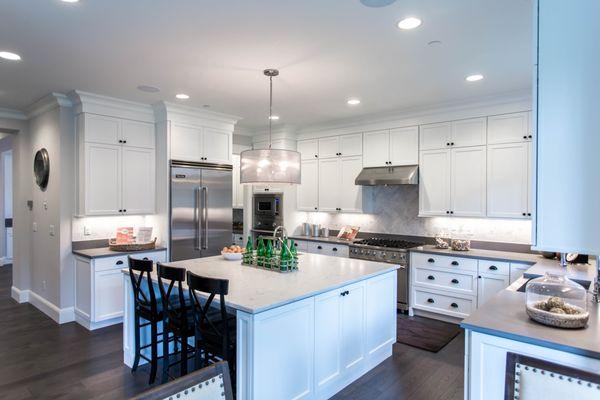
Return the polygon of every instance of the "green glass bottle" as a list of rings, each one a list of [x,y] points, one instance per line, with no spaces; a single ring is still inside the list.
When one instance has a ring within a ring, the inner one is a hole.
[[[290,246],[291,254],[293,258],[297,258],[298,256],[296,245],[293,240],[290,240]]]
[[[264,257],[265,257],[265,266],[270,268],[272,263],[273,255],[274,255],[272,242],[271,240],[267,240],[266,248]]]
[[[257,265],[262,266],[263,266],[263,259],[265,255],[265,247],[264,242],[262,237],[259,237],[257,247]]]
[[[249,264],[252,262],[253,248],[253,243],[252,238],[249,234],[248,239],[248,241],[247,241],[243,258],[243,260],[245,264]]]

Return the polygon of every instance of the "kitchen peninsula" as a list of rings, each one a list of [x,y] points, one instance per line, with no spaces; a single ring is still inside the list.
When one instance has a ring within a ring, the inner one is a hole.
[[[281,273],[244,266],[237,262],[226,261],[221,256],[167,263],[171,266],[183,267],[199,275],[229,280],[229,292],[225,304],[237,315],[237,398],[241,400],[252,399],[297,399],[302,398],[327,399],[392,355],[392,347],[396,340],[396,265],[313,254],[300,254],[299,259],[299,272]],[[131,367],[133,360],[133,299],[128,271],[124,270],[125,309],[124,314],[124,363]],[[148,331],[141,335],[143,345],[148,337]]]

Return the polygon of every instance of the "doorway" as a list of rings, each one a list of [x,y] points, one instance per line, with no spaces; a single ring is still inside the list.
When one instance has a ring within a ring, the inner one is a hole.
[[[0,266],[12,264],[13,252],[13,176],[13,134],[0,133]]]

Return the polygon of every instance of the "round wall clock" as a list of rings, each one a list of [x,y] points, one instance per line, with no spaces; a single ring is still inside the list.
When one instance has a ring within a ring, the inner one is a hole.
[[[49,160],[49,156],[48,152],[45,148],[41,148],[43,149],[37,151],[34,158],[34,172],[36,183],[40,188],[41,190],[45,190],[47,188],[49,177],[49,167],[50,169]]]

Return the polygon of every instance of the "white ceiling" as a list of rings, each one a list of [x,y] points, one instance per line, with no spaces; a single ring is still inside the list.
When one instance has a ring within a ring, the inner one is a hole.
[[[22,56],[21,62],[0,61],[0,107],[23,109],[50,91],[66,92],[75,89],[151,104],[160,100],[174,101],[174,95],[181,92],[189,94],[191,99],[182,103],[192,106],[211,105],[211,109],[244,117],[240,124],[249,129],[264,128],[268,109],[268,82],[261,72],[266,67],[280,68],[281,76],[275,79],[275,113],[281,116],[279,123],[304,126],[340,119],[423,105],[487,96],[530,88],[532,65],[532,6],[530,0],[400,0],[385,8],[366,8],[357,0],[152,0],[82,0],[77,4],[67,4],[57,0],[0,0],[0,50],[14,51]],[[423,19],[422,26],[412,31],[401,31],[394,25],[408,14]],[[470,73],[483,73],[487,79],[476,83],[466,83],[463,78]],[[135,88],[139,85],[154,85],[162,90],[156,94],[143,93]],[[345,104],[348,97],[359,97],[363,102],[354,108]],[[438,47],[427,44],[434,40],[443,41]]]

